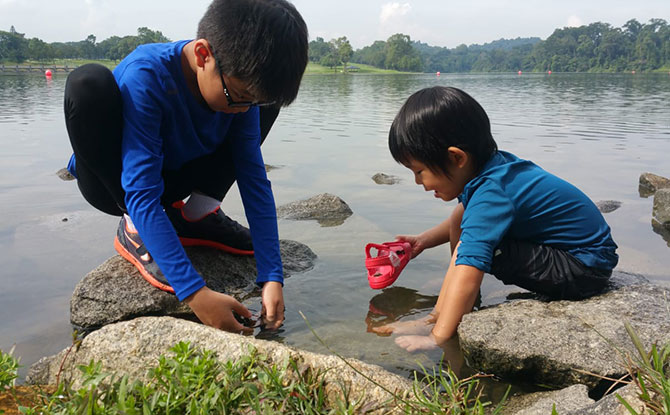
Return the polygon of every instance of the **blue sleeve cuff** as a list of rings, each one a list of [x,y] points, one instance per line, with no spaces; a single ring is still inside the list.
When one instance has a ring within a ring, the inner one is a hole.
[[[490,273],[491,263],[483,258],[472,256],[461,255],[459,254],[455,262],[455,265],[466,265],[474,267],[483,272]]]
[[[283,275],[279,274],[271,274],[269,275],[261,277],[260,274],[256,280],[256,284],[260,287],[262,287],[264,283],[272,281],[281,283],[283,287],[284,283],[284,280]]]
[[[175,293],[179,301],[183,301],[190,296],[206,285],[202,278],[199,278],[195,280],[194,279],[193,283],[185,287],[182,287],[179,291]]]

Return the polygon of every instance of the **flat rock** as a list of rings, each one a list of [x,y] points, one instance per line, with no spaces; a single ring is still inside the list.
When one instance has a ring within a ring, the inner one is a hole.
[[[167,317],[143,317],[132,320],[108,325],[84,338],[78,348],[66,349],[54,356],[44,358],[30,368],[26,381],[33,384],[55,384],[62,365],[61,380],[69,380],[76,389],[81,386],[81,372],[77,369],[77,365],[85,365],[94,360],[102,363],[102,371],[128,375],[130,381],[147,379],[147,369],[156,365],[160,355],[168,353],[169,348],[181,341],[185,341],[201,349],[214,351],[220,361],[234,361],[247,354],[251,345],[269,363],[278,365],[290,358],[298,363],[298,370],[302,373],[307,367],[322,372],[328,397],[341,394],[341,385],[346,385],[350,390],[349,401],[353,402],[359,400],[372,407],[385,403],[389,405],[390,394],[380,387],[375,385],[335,356],[325,355],[298,350],[282,344],[229,333],[189,321]],[[402,395],[411,389],[411,383],[406,379],[386,371],[382,368],[353,359],[346,359],[356,369],[387,389]],[[388,413],[393,408],[385,405],[375,413]]]
[[[670,188],[670,179],[647,172],[642,174],[639,179],[639,187],[638,189],[640,196],[645,197],[651,196],[658,190],[665,188]]]
[[[626,373],[623,362],[614,347],[630,351],[634,350],[629,336],[624,327],[624,322],[630,322],[647,348],[655,341],[662,345],[670,341],[670,315],[667,311],[667,300],[670,296],[669,289],[645,283],[624,286],[604,294],[581,301],[558,301],[520,300],[498,305],[465,315],[458,329],[461,347],[468,362],[473,368],[509,379],[522,379],[526,382],[546,385],[558,388],[581,383],[593,388],[600,382],[599,376],[617,378]]]
[[[653,217],[654,225],[670,230],[670,188],[666,189],[661,189],[657,191],[654,195],[653,204]]]
[[[510,397],[506,402],[503,411],[503,415],[548,415],[552,413],[552,409],[555,404],[555,409],[560,415],[570,411],[574,411],[592,405],[595,401],[588,396],[588,387],[585,385],[574,385],[567,388],[555,391],[539,392]]]
[[[140,275],[136,268],[117,254],[85,276],[76,286],[70,302],[70,321],[76,329],[87,332],[111,323],[134,318],[139,316],[164,315],[195,318],[187,304],[180,303],[174,295],[157,289],[149,285]],[[255,294],[257,289],[255,282],[257,273],[254,256],[236,256],[210,248],[195,247],[186,249],[188,255],[197,271],[203,276],[209,288],[231,295],[240,300]],[[295,241],[281,240],[280,245],[285,277],[312,268],[316,255],[305,245]]]
[[[301,220],[316,220],[323,226],[337,226],[343,223],[347,218],[353,214],[352,210],[349,207],[342,199],[334,195],[327,193],[323,193],[304,200],[293,202],[280,206],[277,210],[277,216],[284,219]]]
[[[398,177],[393,175],[389,175],[382,173],[378,173],[372,176],[372,180],[376,183],[382,185],[391,185],[399,183],[402,180]]]
[[[602,200],[595,203],[601,213],[610,213],[618,209],[623,204],[619,201],[609,200]]]

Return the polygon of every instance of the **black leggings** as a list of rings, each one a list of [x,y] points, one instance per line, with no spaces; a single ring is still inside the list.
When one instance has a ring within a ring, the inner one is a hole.
[[[75,69],[67,78],[64,96],[64,109],[67,130],[76,160],[77,184],[84,198],[94,207],[108,214],[119,216],[126,212],[124,199],[125,193],[121,186],[122,101],[119,89],[111,71],[102,65],[88,64]],[[219,200],[223,199],[235,180],[234,161],[228,139],[215,152],[185,163],[178,171],[163,170],[164,192],[160,201],[164,206],[183,199],[196,190]],[[279,113],[279,108],[271,107],[260,107],[261,144],[264,141]]]

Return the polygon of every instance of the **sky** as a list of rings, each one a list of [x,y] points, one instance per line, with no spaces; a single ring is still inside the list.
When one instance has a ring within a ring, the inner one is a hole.
[[[322,36],[326,41],[345,35],[355,49],[369,45],[376,40],[386,40],[391,34],[400,33],[410,35],[411,39],[437,46],[452,48],[462,44],[481,44],[502,38],[537,37],[545,39],[557,28],[587,24],[600,21],[620,27],[632,17],[645,24],[650,18],[661,18],[670,21],[670,0],[515,0],[292,0],[308,25],[311,40]],[[136,34],[137,28],[143,26],[160,31],[172,40],[194,38],[198,22],[211,0],[0,0],[0,30],[8,31],[12,25],[29,38],[36,37],[48,42],[84,40],[91,33],[100,41],[114,35]]]

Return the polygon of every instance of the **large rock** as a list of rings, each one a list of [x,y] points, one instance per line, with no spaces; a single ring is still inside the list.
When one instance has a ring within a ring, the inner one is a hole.
[[[277,210],[277,215],[281,218],[297,220],[317,220],[323,226],[336,226],[341,224],[354,213],[343,200],[333,194],[323,193],[308,199],[289,203],[281,206]]]
[[[650,173],[643,173],[639,179],[639,192],[640,196],[647,197],[652,195],[658,190],[665,188],[670,188],[670,179]]]
[[[618,378],[626,372],[616,348],[633,352],[632,342],[624,327],[624,322],[630,322],[647,348],[654,342],[661,344],[670,343],[670,315],[667,311],[667,300],[670,296],[670,290],[649,284],[643,283],[623,287],[599,296],[580,301],[555,301],[521,300],[503,304],[465,315],[458,329],[461,346],[470,365],[478,370],[502,376],[509,379],[521,378],[525,381],[562,388],[579,382],[594,388],[601,380],[598,376]]]
[[[111,258],[85,276],[76,286],[71,299],[70,308],[70,319],[73,326],[80,331],[90,331],[111,323],[149,315],[168,315],[195,318],[188,306],[179,302],[175,296],[152,287],[142,278],[136,268],[118,255]],[[251,256],[236,256],[210,248],[199,248],[187,248],[187,252],[195,268],[204,278],[209,288],[232,295],[240,300],[254,294],[256,273],[255,259]],[[285,277],[312,268],[316,255],[306,246],[295,241],[281,240],[280,245]]]
[[[565,412],[558,412],[562,415],[630,415],[630,413],[619,400],[616,395],[620,396],[639,414],[651,414],[651,412],[645,409],[645,404],[638,397],[640,392],[636,385],[631,384],[617,390],[601,399],[595,403],[576,410],[572,410]]]
[[[341,393],[341,384],[350,388],[350,401],[361,400],[371,405],[387,402],[391,397],[385,390],[373,384],[336,357],[297,350],[276,342],[266,341],[229,333],[192,322],[168,317],[143,317],[128,321],[109,325],[85,337],[77,349],[65,350],[54,356],[42,359],[30,368],[26,382],[40,384],[55,384],[62,365],[61,379],[71,380],[75,389],[81,385],[80,372],[76,366],[88,364],[92,360],[102,362],[102,371],[128,375],[131,381],[137,379],[146,380],[147,369],[156,365],[159,355],[167,353],[169,348],[181,341],[186,341],[202,349],[214,351],[220,361],[233,361],[248,353],[249,345],[253,347],[271,363],[281,364],[288,358],[295,360],[301,372],[308,367],[322,372],[329,395]],[[377,366],[368,364],[352,359],[347,359],[350,364],[388,390],[402,394],[411,389],[411,383],[406,379],[388,372]],[[377,413],[388,413],[383,409]]]
[[[654,226],[661,227],[670,230],[670,188],[666,189],[661,189],[657,191],[654,195],[653,204],[653,216]]]
[[[592,405],[595,401],[588,396],[588,388],[584,385],[574,385],[567,388],[555,391],[533,393],[517,396],[510,397],[506,402],[503,411],[503,415],[547,415],[551,414],[554,407],[559,414],[564,414],[568,412],[577,410]]]

